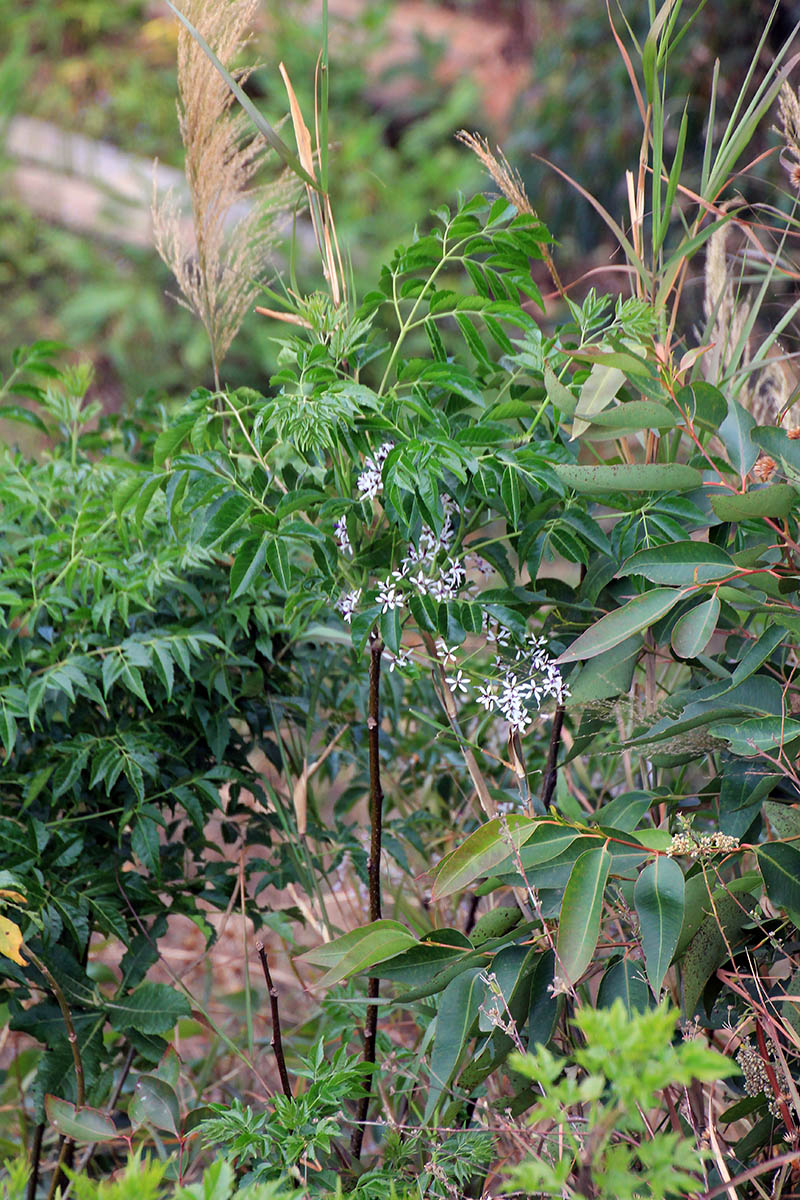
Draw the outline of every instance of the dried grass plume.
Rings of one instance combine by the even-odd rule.
[[[498,147],[497,152],[492,152],[487,139],[465,130],[460,130],[456,135],[457,139],[475,154],[499,188],[504,197],[521,213],[538,217],[528,197],[520,173],[509,164],[506,157]],[[543,257],[556,289],[563,296],[564,290],[550,252],[543,246]]]
[[[273,184],[257,187],[253,184],[267,157],[268,147],[261,135],[253,135],[246,113],[232,111],[233,97],[228,86],[183,25],[178,36],[179,125],[185,152],[185,170],[191,203],[191,234],[187,232],[178,198],[172,193],[152,206],[156,250],[174,274],[182,294],[182,303],[202,321],[209,339],[216,386],[219,387],[219,368],[265,275],[272,249],[279,239],[278,219],[296,203],[300,188],[291,173],[283,172]],[[248,39],[248,32],[259,7],[259,0],[183,0],[183,10],[229,71]],[[240,84],[249,71],[236,72]]]

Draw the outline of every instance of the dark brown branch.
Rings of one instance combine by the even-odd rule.
[[[270,1001],[272,1028],[271,1045],[275,1056],[283,1093],[290,1098],[292,1094],[283,1050],[277,990],[274,985],[269,968],[265,947],[261,941],[256,941],[256,948],[261,962]]]
[[[547,759],[543,777],[543,786],[541,800],[541,815],[546,814],[552,800],[556,785],[558,768],[558,757],[565,713],[565,708],[563,704],[558,704],[555,710]]]
[[[369,892],[369,916],[371,922],[381,920],[382,910],[380,869],[381,863],[383,801],[380,770],[379,747],[380,713],[380,673],[383,642],[374,630],[370,637],[370,655],[368,729],[370,794],[369,799],[369,812],[371,836],[368,866]],[[375,1064],[376,1052],[379,982],[378,978],[369,978],[367,991],[368,1001],[364,1029],[364,1062]],[[359,1101],[351,1142],[351,1152],[356,1159],[360,1158],[371,1089],[371,1077],[365,1082],[365,1094]]]

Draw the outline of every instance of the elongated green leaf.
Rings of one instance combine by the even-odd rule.
[[[757,857],[767,893],[771,902],[795,913],[800,913],[800,849],[793,845],[779,842],[774,842],[757,847]]]
[[[196,418],[193,416],[181,417],[171,426],[160,434],[155,442],[153,455],[155,464],[158,468],[163,465],[185,441],[195,423]]]
[[[727,958],[731,949],[738,944],[744,927],[750,919],[749,913],[755,903],[754,897],[744,894],[731,896],[714,892],[714,911],[704,918],[691,939],[681,960],[682,1005],[685,1018],[692,1018],[706,984],[714,972]]]
[[[230,581],[231,599],[235,600],[249,588],[264,569],[268,546],[272,544],[270,535],[265,535],[261,539],[253,537],[246,540],[237,554],[231,570]]]
[[[427,940],[417,943],[412,947],[384,963],[376,963],[369,969],[375,977],[392,981],[410,988],[417,987],[431,981],[435,975],[454,963],[473,947],[464,935],[460,935],[460,941],[456,944],[439,944],[439,937],[444,937],[456,931],[436,930]]]
[[[498,818],[492,819],[469,836],[463,844],[441,861],[437,869],[432,891],[432,899],[437,900],[466,887],[476,879],[488,873],[507,858],[512,847],[509,843],[509,833],[513,845],[517,850],[533,835],[537,827],[537,821],[519,814],[509,814],[504,823]]]
[[[576,439],[588,428],[595,415],[600,413],[610,404],[625,381],[625,373],[618,368],[609,366],[604,363],[594,363],[588,377],[582,386],[575,415],[571,437]]]
[[[588,466],[572,464],[554,464],[554,469],[562,483],[580,493],[597,495],[621,492],[653,492],[690,491],[702,486],[702,474],[694,468],[678,463],[660,464],[622,464],[611,466]]]
[[[178,1136],[181,1128],[180,1111],[178,1098],[172,1086],[165,1081],[152,1074],[140,1076],[136,1083],[128,1111],[129,1117],[134,1127],[148,1123],[159,1129],[167,1130]]]
[[[214,52],[196,28],[171,0],[165,0],[168,6],[185,27],[219,73],[260,132],[286,165],[307,185],[319,191],[321,186],[305,170],[296,156],[262,115],[230,73],[226,69]]]
[[[751,431],[751,440],[761,449],[775,460],[782,464],[791,479],[800,479],[800,441],[789,437],[786,430],[775,426],[757,427]]]
[[[684,915],[685,883],[683,872],[674,860],[666,856],[660,856],[645,868],[638,878],[634,891],[634,903],[639,920],[647,974],[654,993],[658,996],[665,975],[674,954],[680,934]]]
[[[282,589],[287,590],[291,587],[292,578],[291,567],[285,541],[278,539],[273,539],[266,546],[266,562],[273,577]]]
[[[731,681],[734,686],[743,682],[752,675],[781,643],[787,635],[787,631],[781,626],[771,624],[764,632],[745,652],[731,676]]]
[[[621,795],[603,806],[594,816],[598,824],[606,828],[611,827],[624,832],[633,832],[650,807],[657,802],[655,792],[633,791]]]
[[[550,401],[563,415],[572,416],[577,406],[577,399],[574,395],[555,375],[549,366],[544,367],[544,379],[547,396]]]
[[[721,607],[718,596],[714,595],[707,600],[691,609],[678,619],[672,631],[671,642],[675,654],[683,658],[692,658],[703,652],[716,629]]]
[[[67,1101],[48,1094],[45,1098],[45,1111],[50,1122],[58,1133],[77,1142],[86,1143],[99,1143],[111,1140],[118,1136],[113,1121],[98,1109],[83,1106],[79,1107]]]
[[[386,961],[416,945],[417,940],[404,925],[392,920],[378,920],[301,955],[300,960],[319,966],[328,967],[328,971],[314,986],[330,987],[351,975],[361,972],[378,963]]]
[[[39,432],[49,436],[49,430],[44,421],[34,412],[20,405],[7,405],[0,405],[0,420],[10,420],[32,426]]]
[[[724,521],[735,521],[758,518],[782,518],[797,510],[800,499],[796,490],[788,484],[782,483],[755,489],[744,493],[725,493],[711,496],[711,505],[717,517]]]
[[[678,422],[676,415],[664,405],[654,401],[645,400],[622,403],[611,409],[593,416],[591,423],[580,436],[587,440],[607,440],[649,429],[662,430],[675,428]]]
[[[710,725],[709,730],[712,736],[728,740],[735,754],[751,757],[763,751],[779,747],[800,736],[800,722],[779,716],[745,718],[738,721],[721,721]]]
[[[652,998],[642,971],[642,966],[640,961],[625,957],[611,964],[604,974],[597,995],[597,1008],[611,1007],[619,998],[629,1014],[646,1011],[652,1002]]]
[[[565,974],[570,983],[575,984],[591,962],[599,935],[604,891],[612,864],[612,856],[604,845],[584,851],[574,864],[564,894],[559,922],[557,943],[558,971]]]
[[[657,588],[634,598],[619,608],[607,614],[577,638],[567,650],[555,661],[560,664],[589,659],[604,653],[633,635],[647,628],[672,609],[686,593],[686,589]]]
[[[430,1080],[424,1118],[426,1122],[436,1111],[442,1094],[451,1082],[471,1029],[477,1019],[479,1007],[486,991],[485,985],[481,981],[481,969],[473,968],[454,979],[443,992],[439,1002],[434,1041],[430,1064]]]
[[[780,839],[800,839],[800,810],[790,805],[767,800],[763,802],[764,813],[775,836]]]
[[[743,477],[750,471],[758,456],[758,449],[753,443],[750,436],[751,431],[755,426],[755,421],[751,413],[742,407],[736,400],[728,398],[728,414],[719,429],[719,435],[727,451],[731,463],[735,470]]]
[[[504,471],[501,482],[501,496],[508,512],[514,529],[518,528],[521,508],[521,497],[518,473],[513,467],[509,466]]]
[[[567,702],[567,708],[616,696],[629,690],[638,658],[644,643],[641,635],[637,634],[609,650],[606,654],[588,660],[575,676],[570,676],[570,692]]]
[[[680,586],[715,581],[733,574],[737,570],[733,560],[722,548],[712,543],[686,540],[668,543],[636,552],[626,560],[618,572],[619,576],[640,575],[654,583],[675,586]]]

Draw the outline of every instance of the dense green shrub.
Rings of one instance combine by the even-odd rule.
[[[237,877],[236,852],[243,836],[241,793],[264,794],[248,758],[253,733],[268,726],[270,695],[279,693],[286,670],[274,662],[281,613],[267,579],[247,599],[227,600],[227,565],[223,551],[201,546],[190,523],[168,515],[163,503],[118,519],[111,498],[137,478],[137,460],[150,455],[164,414],[150,401],[126,421],[97,420],[97,407],[83,401],[90,374],[81,367],[59,372],[51,361],[56,348],[42,343],[18,354],[5,392],[35,398],[35,410],[4,405],[4,412],[32,422],[49,447],[36,460],[5,448],[0,471],[0,602],[3,616],[0,673],[0,737],[3,747],[0,847],[6,916],[19,926],[29,947],[57,982],[72,1013],[83,1067],[83,1099],[101,1104],[114,1084],[109,1065],[132,1048],[146,1062],[159,1060],[177,1018],[191,1011],[186,997],[162,984],[143,983],[170,914],[183,913],[214,937],[204,912],[228,906]],[[0,959],[12,1028],[26,1031],[46,1046],[34,1088],[36,1120],[42,1120],[44,1091],[76,1098],[72,1053],[48,976],[17,957]],[[120,943],[121,962],[111,991],[93,982],[92,936]],[[271,863],[259,860],[260,885],[297,875],[283,848]],[[261,812],[256,833],[268,852],[279,817]],[[215,841],[208,841],[207,825],[217,821]],[[222,854],[208,856],[220,836]]]

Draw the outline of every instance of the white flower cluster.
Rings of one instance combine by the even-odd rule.
[[[358,477],[357,482],[358,491],[366,498],[373,499],[383,490],[382,469],[385,461],[394,446],[394,442],[388,441],[380,446],[374,457],[366,457],[364,463],[364,469]]]
[[[529,635],[526,646],[516,649],[513,666],[505,666],[499,680],[486,683],[478,687],[478,703],[487,711],[498,711],[513,730],[523,735],[533,720],[531,702],[538,711],[546,699],[553,698],[557,704],[563,704],[569,692],[559,670],[547,651],[545,638]],[[501,646],[508,645],[511,635],[502,625],[492,628],[492,640]],[[503,669],[503,661],[498,658],[495,665]]]
[[[344,595],[337,603],[336,607],[340,612],[345,623],[350,624],[361,597],[362,589],[359,588]]]
[[[346,516],[342,515],[334,524],[334,536],[340,553],[352,557],[353,555],[353,549],[347,529]]]
[[[709,834],[697,834],[689,828],[673,835],[671,842],[665,853],[670,857],[687,855],[693,859],[709,857],[719,853],[729,853],[739,848],[739,838],[716,831]]]

